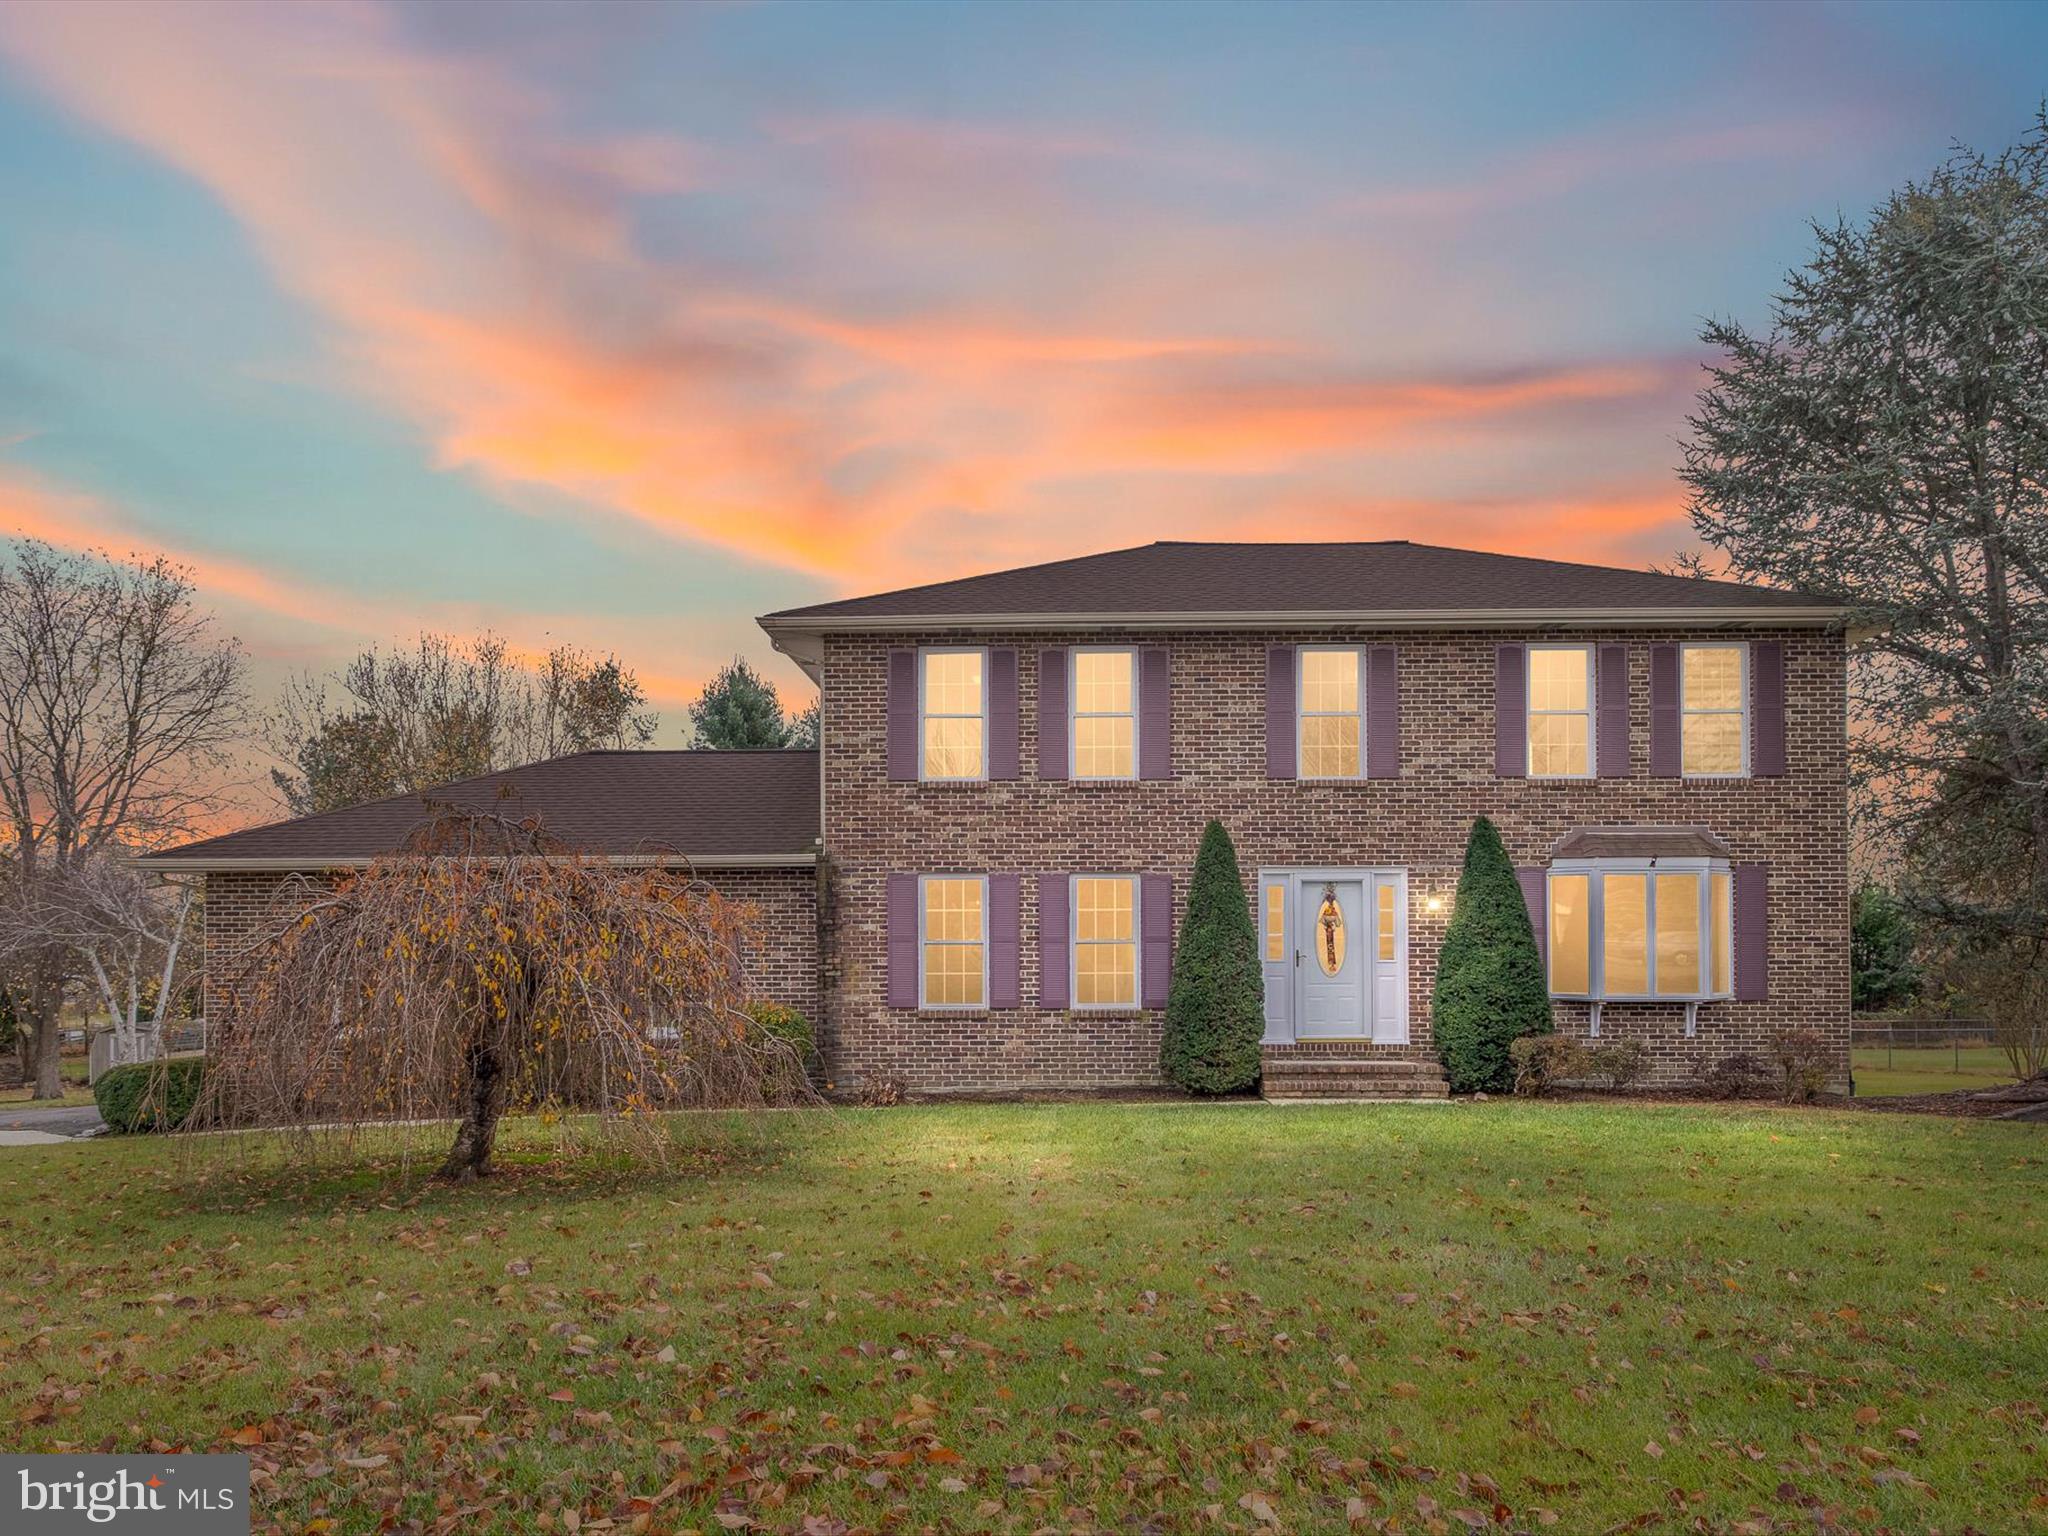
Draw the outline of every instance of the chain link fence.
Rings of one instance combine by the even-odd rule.
[[[1989,1021],[1945,1019],[1854,1020],[1851,1030],[1851,1060],[1859,1097],[1952,1091],[2011,1083],[2017,1077],[2007,1052],[1999,1046]]]

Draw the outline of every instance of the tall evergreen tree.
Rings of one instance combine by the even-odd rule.
[[[744,658],[736,657],[707,683],[696,701],[689,708],[697,746],[725,750],[792,746],[793,724],[785,718],[780,699],[773,685],[753,670]]]
[[[1867,639],[1851,652],[1849,749],[1859,817],[1904,857],[1907,898],[1935,942],[2028,972],[1995,990],[1994,1018],[2024,1026],[2048,992],[2048,112],[2021,144],[1994,157],[1961,149],[1927,178],[1896,191],[1865,222],[1815,225],[1813,258],[1787,278],[1765,331],[1717,321],[1702,338],[1723,354],[1693,418],[1684,461],[1696,531],[1737,576],[1835,599]]]
[[[1259,1075],[1263,1029],[1263,984],[1254,926],[1232,840],[1219,821],[1208,822],[1199,847],[1173,965],[1162,1045],[1162,1066],[1169,1079],[1194,1093],[1228,1094],[1249,1087]]]
[[[1519,883],[1496,827],[1484,816],[1475,819],[1469,838],[1453,913],[1439,954],[1432,1010],[1433,1034],[1453,1092],[1505,1092],[1513,1087],[1513,1068],[1509,1050],[1512,1041],[1526,1034],[1550,1032],[1553,1024],[1542,960]]]

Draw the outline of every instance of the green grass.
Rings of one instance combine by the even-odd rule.
[[[2003,1051],[1993,1046],[1966,1047],[1959,1050],[1946,1047],[1876,1047],[1854,1047],[1852,1057],[1856,1094],[1861,1097],[1951,1092],[1964,1089],[1985,1088],[2012,1083],[2015,1079],[2010,1062]]]
[[[259,1465],[258,1528],[363,1532],[386,1520],[470,1531],[557,1531],[645,1514],[649,1531],[810,1530],[1208,1530],[1372,1528],[1744,1531],[2042,1529],[2048,1510],[2048,1159],[2039,1127],[1838,1112],[1499,1102],[1478,1105],[1296,1108],[1067,1105],[919,1108],[693,1120],[688,1164],[658,1173],[559,1159],[531,1123],[511,1131],[512,1172],[465,1190],[400,1177],[182,1162],[176,1142],[138,1138],[0,1153],[0,1417],[10,1449],[244,1446]]]
[[[90,1066],[84,1056],[61,1058],[60,1063],[60,1078],[64,1091],[61,1099],[33,1101],[33,1084],[11,1089],[0,1089],[0,1107],[12,1111],[29,1108],[79,1107],[94,1104],[94,1097],[87,1081]]]

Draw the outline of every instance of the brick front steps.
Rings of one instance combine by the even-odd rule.
[[[1268,1101],[1386,1100],[1441,1099],[1448,1097],[1447,1083],[1441,1066],[1433,1060],[1402,1056],[1346,1057],[1330,1054],[1303,1054],[1268,1051],[1263,1058],[1261,1094]]]

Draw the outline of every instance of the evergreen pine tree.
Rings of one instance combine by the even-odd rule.
[[[1524,1035],[1551,1031],[1553,1024],[1542,960],[1519,883],[1495,825],[1484,816],[1476,819],[1471,830],[1451,921],[1439,955],[1432,1011],[1434,1037],[1453,1092],[1506,1092],[1513,1087],[1513,1068],[1509,1052],[1512,1041]]]
[[[689,709],[697,745],[715,749],[776,748],[786,746],[791,734],[774,687],[751,668],[743,658],[736,657],[730,665],[718,671]]]
[[[1169,1079],[1194,1093],[1221,1094],[1248,1088],[1259,1076],[1263,1027],[1263,985],[1255,930],[1233,844],[1220,821],[1209,821],[1198,851],[1175,955],[1162,1044],[1162,1066]]]

